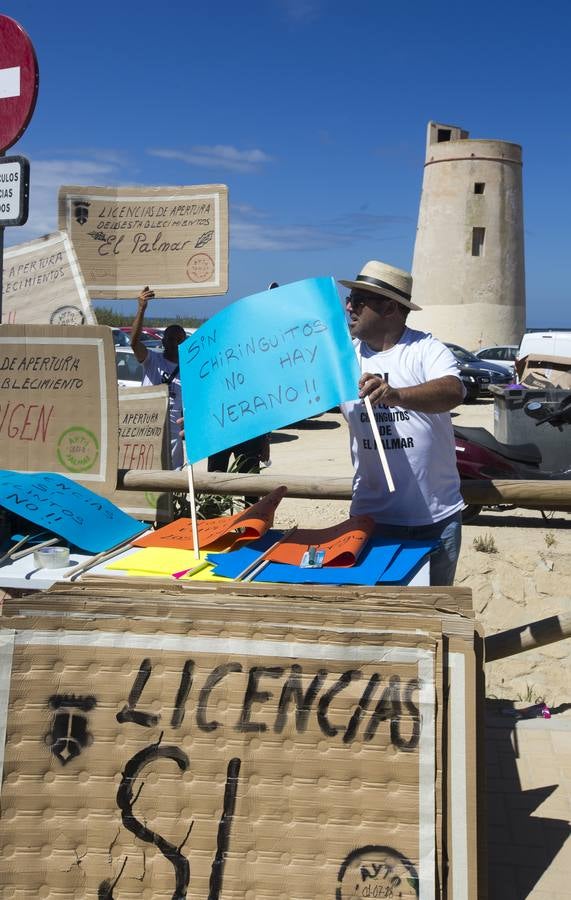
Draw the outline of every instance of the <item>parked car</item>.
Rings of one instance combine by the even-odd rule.
[[[460,367],[460,377],[466,389],[465,403],[476,401],[480,395],[480,383],[479,378],[482,377],[480,372],[467,366]]]
[[[514,363],[519,345],[498,345],[485,348],[473,352],[483,362],[490,362],[502,366],[511,374],[514,370]]]
[[[143,368],[136,358],[132,349],[124,347],[118,347],[116,350],[116,363],[117,379],[119,388],[126,387],[138,387],[142,384],[143,376]]]
[[[517,360],[521,359],[530,354],[536,355],[555,356],[571,359],[571,332],[562,330],[551,330],[553,331],[533,332],[527,332],[523,335],[522,340],[517,351]]]
[[[162,347],[162,336],[154,329],[144,327],[141,332],[141,341],[147,348],[157,348]],[[132,326],[123,326],[119,329],[127,336],[128,345],[130,346],[130,340],[132,332]]]
[[[480,393],[489,393],[489,389],[490,385],[506,385],[512,383],[513,379],[513,375],[497,364],[484,362],[461,346],[451,343],[446,343],[458,361],[461,371],[466,368],[477,371],[477,377],[480,389]]]
[[[119,328],[112,328],[112,334],[115,347],[130,347],[130,340],[129,335]]]

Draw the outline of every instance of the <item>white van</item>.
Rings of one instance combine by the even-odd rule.
[[[518,360],[530,354],[549,357],[562,357],[571,360],[571,331],[547,331],[543,332],[530,332],[523,335],[516,357]]]

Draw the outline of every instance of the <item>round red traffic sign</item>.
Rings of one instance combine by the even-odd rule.
[[[38,91],[39,75],[36,56],[31,40],[19,23],[7,16],[0,14],[0,153],[12,146],[26,129],[34,110]]]

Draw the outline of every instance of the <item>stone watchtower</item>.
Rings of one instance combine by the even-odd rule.
[[[521,147],[517,144],[492,140],[470,140],[468,132],[454,126],[431,122],[428,126],[425,165],[413,264],[413,301],[424,309],[411,315],[410,326],[429,331],[442,340],[458,343],[471,350],[495,344],[518,344],[525,328],[525,294]]]

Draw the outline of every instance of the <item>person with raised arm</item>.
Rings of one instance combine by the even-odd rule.
[[[179,364],[179,346],[188,336],[181,325],[171,324],[165,329],[162,339],[162,350],[148,349],[141,339],[144,317],[149,301],[156,295],[147,285],[138,296],[138,310],[132,325],[131,344],[135,356],[144,368],[142,386],[167,384],[169,394],[169,422],[171,469],[181,468],[184,464],[183,443],[178,422],[182,416],[182,397]]]

